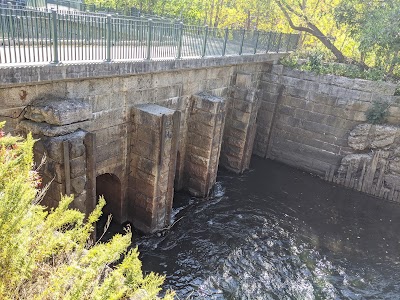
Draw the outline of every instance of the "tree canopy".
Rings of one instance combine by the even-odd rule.
[[[399,56],[400,0],[373,0],[369,1],[357,0],[86,0],[86,4],[95,4],[99,6],[119,9],[133,7],[144,12],[181,19],[188,24],[206,25],[216,27],[243,28],[250,30],[256,29],[271,31],[296,32],[302,33],[300,44],[304,50],[318,50],[330,55],[338,62],[355,62],[364,67],[378,67],[391,74],[399,74]]]

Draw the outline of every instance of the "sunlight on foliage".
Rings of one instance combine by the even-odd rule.
[[[94,228],[94,224],[101,215],[105,202],[104,198],[99,198],[99,203],[86,221],[83,213],[68,208],[72,201],[73,197],[63,197],[58,207],[49,211],[37,204],[39,194],[40,178],[37,171],[33,170],[33,153],[32,148],[35,141],[29,133],[26,139],[3,134],[4,123],[0,123],[0,299],[61,299],[65,300],[98,299],[161,299],[156,295],[160,292],[164,277],[152,273],[143,277],[137,248],[127,250],[131,242],[131,233],[128,227],[124,235],[117,234],[108,243],[98,243],[94,245],[89,241]],[[173,293],[168,291],[164,299],[173,299]]]

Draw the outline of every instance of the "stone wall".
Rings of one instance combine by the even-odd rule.
[[[279,56],[267,54],[246,57],[164,62],[115,63],[111,64],[17,68],[12,70],[0,68],[0,120],[8,120],[7,131],[33,132],[40,140],[35,148],[37,160],[44,154],[49,158],[43,172],[48,183],[52,174],[56,174],[49,193],[49,205],[56,205],[61,193],[73,193],[76,197],[76,207],[88,213],[96,203],[96,178],[105,178],[120,183],[121,190],[118,196],[122,201],[108,206],[117,221],[123,222],[129,219],[140,229],[150,232],[168,225],[172,201],[173,186],[170,182],[175,180],[175,190],[185,189],[198,196],[207,195],[215,182],[223,137],[227,101],[234,85],[242,81],[241,76],[246,78],[246,84],[253,87],[247,98],[254,101],[259,78]],[[161,132],[156,125],[147,128],[135,118],[141,106],[155,104],[179,113],[174,116],[174,126],[179,127],[175,149],[171,151],[167,169],[150,168],[151,163],[144,164],[145,154],[139,145],[144,139],[154,137],[154,145],[160,145],[168,140],[169,134],[156,135],[151,132]],[[203,183],[189,173],[189,163],[195,159],[193,149],[197,133],[207,135],[199,123],[206,124],[210,116],[210,148],[204,160],[206,168],[195,169],[209,175]],[[144,177],[154,180],[153,188],[168,177],[167,192],[156,190],[144,200],[136,196],[145,192],[143,183],[138,189],[138,181]],[[64,145],[57,148],[59,160],[54,160],[52,144],[68,143],[70,164],[64,162]],[[246,141],[251,144],[255,126],[255,109],[251,108],[252,125],[246,131]],[[235,116],[247,116],[249,108],[242,103]],[[73,145],[83,144],[85,150],[78,154]],[[160,147],[148,147],[154,152],[146,154],[156,155],[160,154]],[[197,100],[201,97],[220,100],[208,103]],[[196,121],[195,115],[203,112],[211,114]],[[249,164],[249,150],[241,152],[247,154],[244,165],[244,170]],[[80,142],[75,142],[74,135],[82,134]],[[248,100],[237,98],[235,106]],[[247,95],[246,86],[241,86],[242,92]],[[92,143],[86,143],[87,138],[92,136]],[[140,162],[134,153],[143,158]],[[10,80],[10,76],[15,76],[15,80]]]
[[[267,72],[263,74],[259,84],[261,104],[257,119],[258,126],[255,144],[254,153],[260,156],[275,159],[324,177],[327,171],[338,168],[343,157],[355,152],[348,144],[348,137],[351,130],[361,123],[366,121],[365,113],[371,106],[374,100],[382,100],[392,102],[389,112],[388,123],[395,124],[400,124],[400,108],[394,95],[396,86],[392,84],[358,79],[351,79],[339,76],[327,75],[318,75],[308,72],[294,70],[280,65],[273,65]]]

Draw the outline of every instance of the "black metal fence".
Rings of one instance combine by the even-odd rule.
[[[176,59],[264,53],[271,52],[289,52],[296,49],[298,42],[298,35],[273,32],[212,28],[188,25],[172,20],[152,19],[84,12],[77,10],[53,10],[22,7],[9,5],[0,7],[0,65],[7,64],[45,62],[101,61],[124,60]]]

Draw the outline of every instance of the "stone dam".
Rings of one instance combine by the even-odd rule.
[[[400,114],[399,97],[394,96],[396,86],[392,84],[296,71],[277,64],[282,54],[261,54],[191,60],[156,61],[61,65],[54,66],[46,65],[0,68],[0,121],[7,121],[5,131],[25,134],[31,131],[37,140],[34,150],[37,164],[45,157],[45,163],[41,170],[44,184],[51,182],[43,205],[55,206],[63,193],[75,195],[74,207],[86,213],[94,209],[99,195],[104,195],[107,202],[105,212],[121,223],[129,221],[139,230],[146,233],[155,232],[169,226],[174,192],[184,190],[197,197],[206,197],[214,186],[219,166],[239,174],[248,169],[252,155],[273,159],[310,172],[333,182],[392,201],[400,202],[400,127]],[[381,125],[366,124],[366,113],[374,101],[390,102],[387,124]]]

